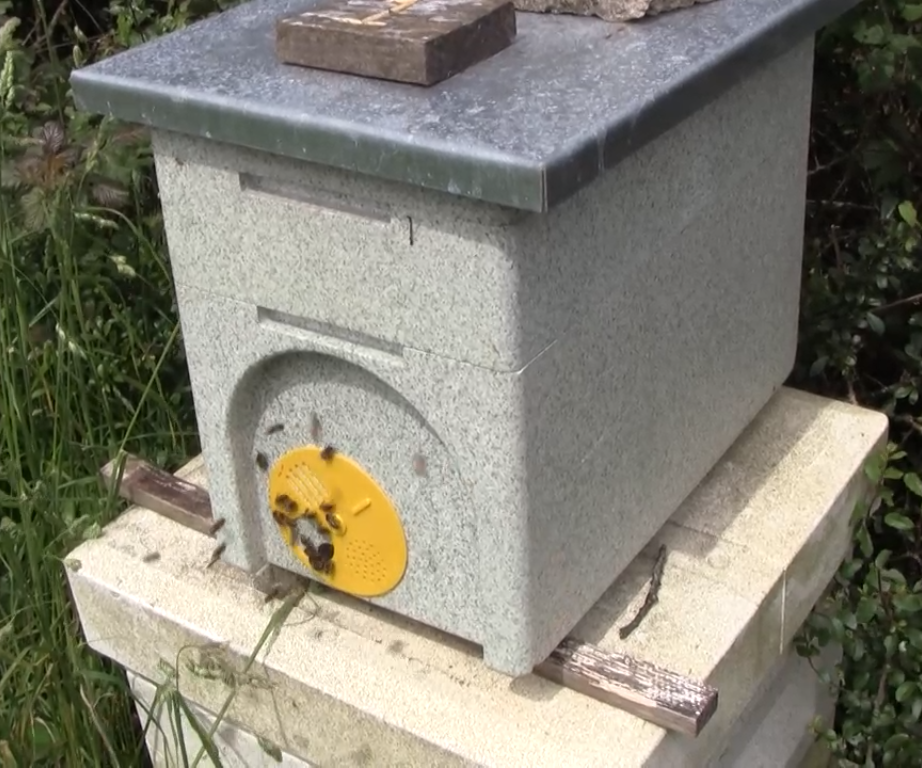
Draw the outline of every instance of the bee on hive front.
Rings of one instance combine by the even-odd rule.
[[[319,557],[325,560],[332,560],[334,553],[334,545],[328,542],[324,542],[318,546],[316,550],[318,557]]]
[[[303,534],[298,537],[301,545],[309,559],[315,557],[317,553],[317,551],[311,539]]]
[[[261,452],[257,452],[255,460],[256,465],[262,472],[267,472],[269,468],[269,463],[268,459],[265,454]]]
[[[331,559],[321,556],[318,552],[313,557],[309,558],[310,565],[314,570],[325,574],[329,574],[332,572],[333,566]]]
[[[281,510],[286,514],[290,516],[296,515],[298,511],[298,503],[286,494],[281,494],[275,498],[275,507]]]
[[[331,445],[326,445],[320,453],[320,458],[325,461],[330,461],[334,456],[336,452],[335,448]]]
[[[326,511],[324,516],[327,524],[330,528],[334,530],[338,530],[342,527],[339,518],[331,511]]]

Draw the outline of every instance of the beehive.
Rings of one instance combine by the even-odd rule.
[[[793,0],[714,2],[629,30],[616,46],[606,25],[593,20],[523,14],[514,47],[428,91],[330,73],[290,70],[274,61],[269,33],[276,18],[307,6],[305,2],[257,0],[76,73],[74,85],[81,104],[153,125],[156,164],[183,329],[214,507],[224,519],[225,561],[253,572],[272,562],[479,644],[488,665],[514,676],[528,671],[561,640],[713,466],[787,376],[795,353],[812,57],[807,21]]]

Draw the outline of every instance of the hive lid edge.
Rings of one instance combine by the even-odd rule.
[[[71,82],[77,107],[85,111],[193,138],[219,142],[350,171],[532,213],[546,213],[549,209],[546,183],[549,167],[558,165],[553,157],[549,162],[505,155],[488,147],[470,147],[462,154],[435,141],[406,143],[379,131],[348,130],[332,121],[309,119],[294,120],[289,117],[255,112],[242,104],[233,106],[210,99],[184,100],[151,85],[105,74],[91,66],[72,73]]]
[[[311,161],[531,212],[547,212],[756,69],[856,4],[857,0],[723,0],[672,14],[681,24],[666,17],[620,32],[626,42],[604,47],[608,25],[593,19],[520,14],[520,33],[512,49],[436,87],[428,89],[319,72],[293,71],[276,62],[265,39],[278,16],[310,4],[313,0],[254,0],[75,72],[72,81],[80,106],[154,127]],[[550,68],[540,49],[562,37],[565,50],[580,48],[580,54]],[[675,45],[679,66],[660,66],[663,49]],[[650,82],[632,83],[623,79],[638,69]],[[691,38],[709,34],[706,45]],[[546,83],[560,69],[559,82]],[[603,88],[608,77],[616,87]],[[590,86],[578,88],[584,76]]]

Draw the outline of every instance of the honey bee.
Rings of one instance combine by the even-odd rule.
[[[269,463],[268,459],[265,454],[261,452],[257,452],[255,460],[256,465],[260,470],[264,472],[268,471],[269,467]]]
[[[327,543],[324,543],[317,547],[307,537],[302,535],[300,541],[311,568],[322,573],[329,573],[331,569],[332,546]]]
[[[264,596],[264,603],[268,603],[280,596],[282,592],[281,586],[275,583]]]
[[[316,549],[317,556],[325,560],[332,560],[334,553],[334,547],[332,543],[324,542],[319,545]]]
[[[341,528],[341,524],[337,516],[331,511],[327,511],[324,516],[327,524],[330,528],[334,530],[338,530]]]
[[[275,504],[276,508],[281,509],[289,515],[293,515],[297,513],[298,509],[298,504],[286,494],[281,494],[275,498]]]
[[[335,505],[331,502],[323,502],[318,506],[322,512],[333,512]]]
[[[309,559],[313,558],[317,556],[317,550],[311,540],[306,536],[300,534],[299,540],[301,545]]]
[[[310,564],[313,569],[324,574],[328,574],[332,572],[333,564],[330,560],[321,558],[318,556],[309,559]]]
[[[331,445],[326,445],[320,453],[320,458],[325,461],[331,461],[334,456],[336,452],[335,448]]]
[[[222,529],[226,523],[226,519],[222,518],[214,522],[212,529],[212,533],[216,533]]]
[[[266,435],[270,436],[278,433],[284,430],[284,425],[281,423],[277,423],[268,427],[266,431]]]

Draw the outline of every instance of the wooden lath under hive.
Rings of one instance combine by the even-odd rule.
[[[625,654],[607,651],[573,637],[568,637],[533,671],[538,675],[584,695],[625,711],[668,730],[696,737],[715,713],[719,695],[715,688]],[[200,533],[214,537],[222,526],[223,520],[215,518],[207,490],[159,469],[135,456],[128,455],[107,464],[99,471],[104,484],[109,491]],[[274,569],[270,574],[258,573],[253,586],[267,594],[267,599],[279,597],[282,585],[293,587],[303,583],[299,576]],[[214,555],[204,568],[218,560]],[[219,556],[222,544],[214,552]],[[658,565],[654,570],[654,584]]]

